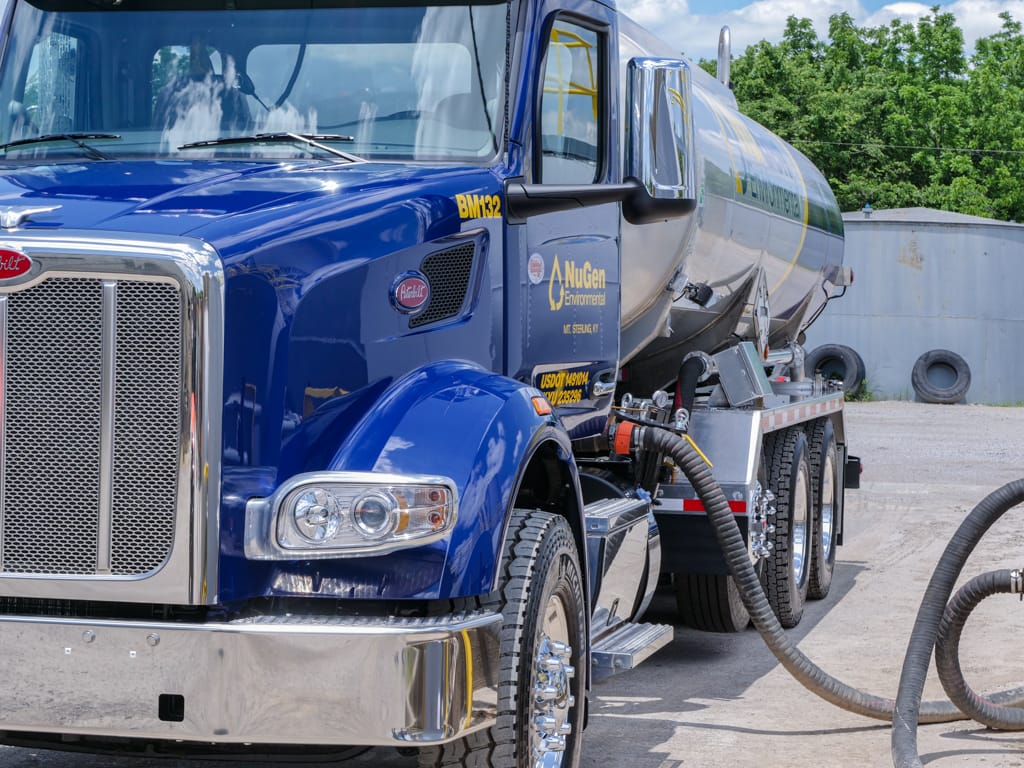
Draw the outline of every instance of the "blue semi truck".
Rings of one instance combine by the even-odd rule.
[[[783,624],[799,622],[804,599],[826,594],[841,533],[846,450],[842,392],[804,371],[800,332],[851,279],[842,266],[842,222],[827,184],[804,156],[739,113],[729,88],[618,13],[612,0],[370,0],[10,0],[4,12],[0,73],[0,313],[0,742],[68,748],[280,750],[379,745],[418,750],[421,765],[576,766],[591,681],[634,666],[671,640],[672,627],[640,621],[658,583],[674,586],[683,620],[702,629],[739,630],[748,622],[693,489],[671,461],[632,440],[632,424],[656,423],[689,435],[713,464]]]

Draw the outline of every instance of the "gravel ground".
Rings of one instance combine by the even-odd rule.
[[[966,514],[986,493],[1024,474],[1024,409],[977,406],[935,406],[904,402],[850,403],[847,418],[848,444],[864,463],[861,490],[847,492],[846,542],[839,552],[832,592],[826,600],[810,603],[800,626],[791,632],[809,656],[842,680],[879,695],[894,697],[905,647],[925,584],[950,534]],[[836,767],[889,765],[889,726],[843,712],[815,698],[781,670],[754,630],[734,635],[705,634],[678,626],[675,641],[640,668],[596,687],[582,763],[584,767],[626,766],[637,768]],[[963,637],[962,658],[968,679],[982,691],[1019,685],[1024,677],[1018,659],[1021,603],[1008,596],[989,600],[977,610]],[[991,732],[971,723],[922,726],[919,741],[925,764],[932,766],[1024,766],[1024,736]],[[1013,512],[995,526],[966,567],[964,579],[991,568],[1023,566],[1020,512]],[[213,766],[211,762],[130,760],[0,748],[0,768],[35,766],[109,768],[150,765]],[[389,751],[374,751],[356,762],[376,766],[410,766]],[[672,602],[661,595],[652,607],[655,620],[672,621]],[[925,697],[940,697],[939,683],[930,678]]]

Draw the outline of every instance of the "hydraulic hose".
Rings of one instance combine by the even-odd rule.
[[[706,364],[700,356],[690,356],[685,359],[681,365],[677,376],[676,389],[677,406],[685,409],[688,414],[692,412],[696,394],[696,390],[701,377],[706,371]]]
[[[964,719],[965,715],[950,702],[919,702],[942,611],[969,553],[1000,514],[1024,500],[1024,481],[1018,481],[995,492],[980,503],[955,534],[933,576],[918,614],[900,681],[900,697],[894,700],[865,693],[847,685],[820,669],[796,647],[783,630],[765,596],[759,579],[750,561],[746,544],[720,487],[714,479],[707,462],[688,440],[663,429],[648,426],[638,430],[637,441],[641,447],[669,454],[685,475],[703,504],[723,554],[751,620],[780,664],[807,689],[840,708],[875,719],[893,722],[893,755],[910,753],[917,762],[896,762],[898,767],[921,765],[916,752],[916,727],[918,722],[933,723]],[[1024,700],[1024,687],[988,696],[993,704],[1010,704]]]

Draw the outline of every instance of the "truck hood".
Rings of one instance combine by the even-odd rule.
[[[203,231],[238,215],[277,211],[283,206],[314,207],[324,201],[336,210],[372,195],[377,204],[404,198],[433,186],[428,180],[458,172],[465,179],[466,168],[381,163],[279,162],[92,161],[85,163],[68,163],[0,168],[0,214],[11,208],[55,208],[28,216],[22,225],[26,229],[74,228],[203,237]]]

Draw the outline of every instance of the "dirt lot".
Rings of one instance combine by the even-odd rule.
[[[848,492],[846,543],[840,550],[832,593],[826,601],[811,603],[794,634],[811,657],[840,679],[879,695],[894,696],[905,646],[924,586],[951,532],[971,507],[994,488],[1024,475],[1024,409],[884,402],[850,404],[848,414],[849,444],[865,465],[861,490]],[[633,768],[837,767],[889,765],[889,727],[843,712],[817,700],[780,669],[753,629],[738,635],[711,635],[678,628],[674,643],[637,670],[595,688],[583,760],[585,767],[626,766]],[[965,634],[962,657],[969,680],[980,689],[1020,685],[1024,675],[1018,655],[1022,604],[1010,596],[989,600],[976,613]],[[971,723],[922,727],[919,740],[925,763],[932,766],[1024,766],[1024,735],[991,733]],[[965,578],[991,568],[1024,566],[1020,511],[1013,511],[996,526],[967,566]],[[47,765],[87,767],[167,764],[0,749],[0,768]],[[391,751],[376,751],[358,762],[366,766],[409,766]],[[655,605],[655,619],[672,620],[671,602],[660,598]],[[942,691],[933,679],[925,696],[938,697]],[[208,763],[177,762],[181,766],[212,766]]]

